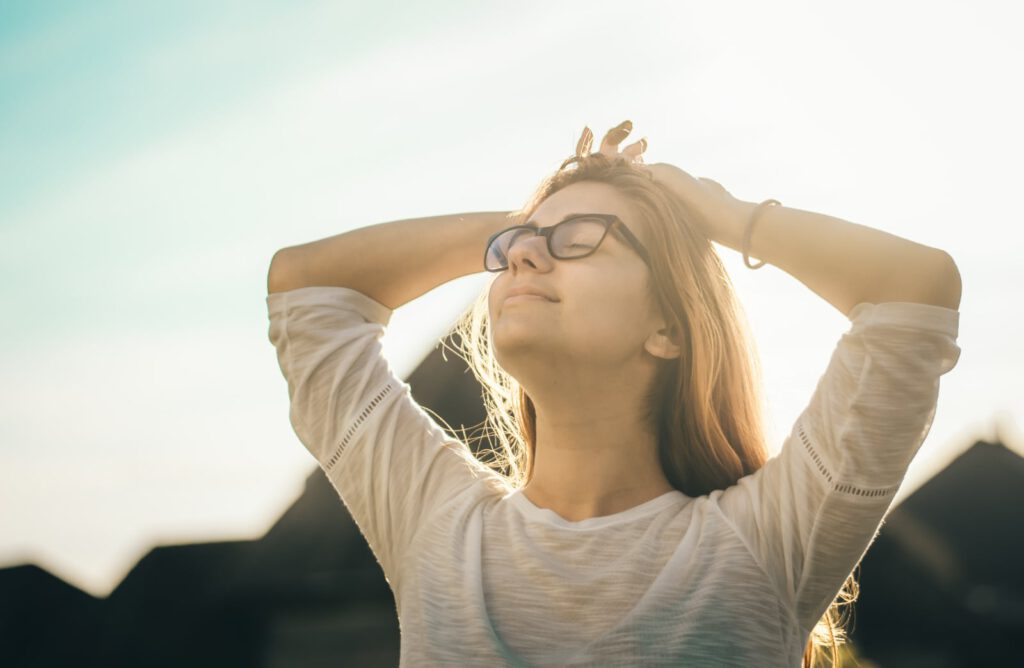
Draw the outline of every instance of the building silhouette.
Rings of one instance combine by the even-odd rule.
[[[0,570],[0,666],[41,666],[219,666],[302,667],[337,666],[398,666],[399,629],[394,599],[375,558],[340,499],[318,467],[307,479],[304,492],[260,539],[156,547],[140,560],[106,599],[94,598],[30,563]],[[880,666],[945,668],[988,665],[1024,665],[1024,463],[1024,459],[1000,443],[978,442],[891,511],[859,568],[860,596],[854,608],[851,638],[857,657]],[[415,399],[456,429],[480,427],[485,417],[480,387],[462,359],[437,347],[407,379]],[[477,451],[497,445],[481,438]]]

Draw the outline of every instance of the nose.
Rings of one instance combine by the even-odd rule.
[[[513,269],[513,274],[520,269],[522,265],[527,264],[535,269],[549,271],[555,260],[549,253],[547,247],[547,239],[539,234],[535,234],[529,237],[522,236],[516,240],[507,253],[509,269]]]

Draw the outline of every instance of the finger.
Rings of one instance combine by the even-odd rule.
[[[642,139],[629,145],[622,150],[622,154],[633,160],[642,160],[641,154],[646,150],[647,144],[646,138],[642,138]]]
[[[631,122],[627,120],[612,128],[607,132],[602,141],[601,148],[601,152],[606,152],[612,155],[618,153],[618,145],[624,140],[631,130],[632,126]]]
[[[617,147],[628,135],[632,128],[632,121],[626,120],[608,131],[602,140],[600,151],[603,153],[607,153],[612,156],[618,153]]]
[[[591,148],[594,135],[592,131],[586,125],[576,146],[575,155],[578,157],[583,157],[590,153]]]

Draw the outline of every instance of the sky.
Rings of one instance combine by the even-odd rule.
[[[106,596],[140,557],[157,545],[260,537],[298,496],[316,465],[289,425],[287,388],[267,333],[266,272],[275,250],[376,223],[437,214],[518,209],[540,181],[572,153],[584,124],[599,137],[623,119],[634,121],[633,139],[648,138],[646,162],[667,162],[717,181],[743,201],[779,200],[786,206],[828,214],[945,250],[956,260],[962,279],[958,365],[942,378],[935,421],[896,498],[898,503],[980,438],[1000,439],[1024,455],[1024,352],[1021,347],[1024,219],[1019,197],[1024,149],[1021,33],[1024,11],[1015,2],[632,2],[292,2],[8,2],[0,12],[0,351],[0,567],[34,562],[96,596]],[[717,246],[749,318],[764,369],[772,448],[777,449],[807,402],[849,320],[793,277],[771,265],[752,273],[734,250]],[[489,277],[484,271],[443,285],[395,311],[384,338],[384,354],[404,379],[431,350]]]

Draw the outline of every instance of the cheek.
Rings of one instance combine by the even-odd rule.
[[[594,315],[603,319],[618,319],[623,324],[635,322],[646,310],[647,295],[642,275],[631,272],[611,272],[589,277],[592,280],[582,280],[577,283],[580,301],[587,304]]]
[[[498,305],[496,295],[496,291],[494,287],[488,288],[487,304],[488,314],[490,322],[493,322],[498,312]]]
[[[644,329],[648,321],[648,299],[643,286],[634,281],[593,283],[593,289],[574,291],[572,302],[564,303],[562,324],[571,334],[573,339],[580,347],[593,353],[617,350],[627,353],[643,343],[647,333]]]

